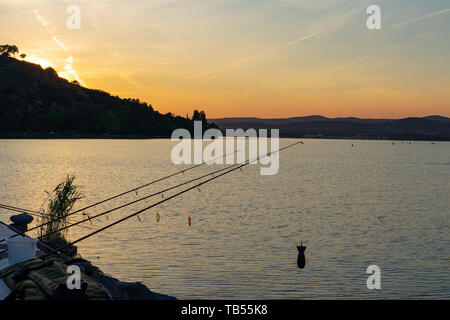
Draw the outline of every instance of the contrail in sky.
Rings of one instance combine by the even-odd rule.
[[[34,9],[35,10],[32,10],[36,17],[36,18],[41,25],[45,28],[49,25],[49,21],[46,19],[45,18],[45,17],[40,14],[38,10]]]
[[[202,76],[216,73],[227,69],[230,67],[251,59],[258,56],[264,55],[271,52],[290,46],[294,44],[308,39],[318,34],[319,33],[312,33],[312,34],[305,36],[302,37],[281,45],[262,51],[254,55],[237,60],[229,64],[219,68],[204,72],[194,75],[185,77],[178,80],[175,82],[178,82],[190,79],[197,78]]]
[[[63,43],[56,38],[56,36],[53,36],[52,39],[57,43],[60,48],[67,52],[68,49],[67,48],[64,44],[65,43]]]
[[[70,53],[66,45],[56,37],[53,33],[54,33],[53,29],[51,25],[51,21],[47,19],[42,15],[40,13],[36,8],[32,10],[36,17],[38,21],[44,28],[51,37],[51,38],[68,56],[68,57],[64,66],[64,71],[58,73],[58,75],[66,78],[70,76],[84,86],[87,85],[81,80],[73,66],[74,58]],[[52,29],[52,33],[51,30],[49,30]]]
[[[400,26],[418,21],[429,18],[435,16],[445,13],[450,12],[450,8],[446,9],[432,13],[419,17],[413,19],[398,23],[392,26],[391,28],[395,28]]]
[[[262,55],[290,46],[294,44],[308,39],[316,35],[317,35],[317,33],[313,33],[313,34],[308,35],[297,39],[284,44],[278,46],[261,52],[256,56]]]

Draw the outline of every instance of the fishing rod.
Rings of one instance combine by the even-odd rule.
[[[13,235],[7,238],[12,238],[18,236],[25,235],[27,232],[32,231],[46,225],[59,220],[93,207],[104,203],[130,193],[151,185],[162,181],[180,174],[183,174],[188,171],[198,168],[218,159],[220,159],[230,154],[236,153],[241,151],[236,149],[236,151],[225,154],[196,165],[191,167],[171,174],[161,178],[157,179],[145,184],[130,190],[121,193],[111,197],[95,203],[67,214],[67,215],[56,218],[48,221],[22,232]],[[6,240],[6,238],[0,241],[1,242]]]
[[[235,164],[224,168],[216,170],[216,171],[208,173],[199,177],[194,178],[177,185],[173,186],[141,198],[106,211],[100,213],[93,216],[85,215],[89,216],[83,220],[78,221],[61,228],[53,231],[44,236],[48,236],[67,229],[85,222],[94,219],[125,207],[147,199],[155,196],[161,194],[163,195],[166,192],[178,188],[182,186],[204,178],[209,176],[213,176],[218,173],[236,166],[240,164]],[[7,251],[6,249],[0,252],[1,254]],[[254,159],[250,160],[250,162],[257,161]],[[5,239],[0,240],[0,244],[1,242]],[[14,235],[9,238],[15,237]],[[41,240],[41,237],[37,238]]]
[[[141,201],[148,199],[157,195],[162,194],[162,195],[166,192],[178,188],[182,186],[204,178],[209,176],[213,176],[218,173],[236,166],[240,164],[235,164],[206,174],[189,180],[179,184],[162,190],[133,201],[114,208],[100,213],[93,216],[89,216],[83,220],[78,221],[46,234],[45,237],[70,228],[78,225],[85,222],[92,220],[123,208]],[[250,163],[258,160],[258,157],[251,160],[248,160]],[[7,251],[5,250],[0,252],[0,254]],[[41,240],[41,237],[36,238]],[[304,142],[298,142],[302,144]]]
[[[302,142],[297,142],[282,148],[276,151],[268,153],[264,156],[260,156],[253,160],[248,160],[243,163],[236,166],[222,173],[183,190],[171,196],[149,206],[129,215],[114,222],[105,226],[86,235],[78,239],[64,245],[40,257],[42,260],[68,247],[84,240],[94,235],[112,227],[118,224],[142,213],[161,204],[181,195],[187,192],[197,188],[220,177],[237,170],[247,165],[260,159],[261,158],[269,156],[274,153],[280,152],[301,143]]]
[[[142,201],[160,194],[164,194],[164,193],[182,186],[204,178],[209,176],[213,176],[218,173],[226,170],[238,165],[239,164],[234,164],[207,174],[189,180],[182,183],[165,189],[127,203],[100,213],[93,216],[89,216],[83,220],[78,221],[56,230],[51,231],[51,232],[46,234],[45,237],[70,228],[78,225],[85,222],[92,220],[123,208],[136,203]],[[4,250],[0,251],[0,255],[7,251],[7,249],[4,249]],[[41,240],[43,236],[36,238]],[[17,234],[10,237],[11,238],[19,234]],[[0,244],[1,242],[5,239],[0,240]]]
[[[10,210],[13,211],[18,212],[27,213],[34,216],[42,216],[42,212],[35,211],[33,210],[25,209],[8,205],[2,204],[0,204],[0,209]]]

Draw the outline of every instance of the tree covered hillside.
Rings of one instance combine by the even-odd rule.
[[[38,65],[15,59],[11,55],[15,50],[4,50],[0,54],[0,135],[4,137],[11,137],[49,135],[84,136],[96,135],[165,136],[170,136],[173,130],[180,128],[185,128],[192,131],[193,125],[193,120],[202,120],[206,126],[206,117],[204,112],[195,110],[192,119],[174,116],[170,113],[162,114],[154,110],[152,106],[137,99],[122,99],[103,91],[84,88],[75,82],[71,82],[59,77],[54,69],[50,68],[43,69]]]

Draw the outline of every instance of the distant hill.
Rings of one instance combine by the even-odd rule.
[[[450,118],[445,117],[436,115],[432,115],[434,116],[429,116],[425,117],[426,119],[442,122],[450,123]]]
[[[450,140],[450,118],[439,116],[430,116],[422,118],[388,119],[362,119],[353,117],[341,118],[329,118],[317,115],[312,116],[269,119],[263,119],[251,117],[243,118],[230,118],[210,119],[223,130],[228,128],[233,129],[239,128],[246,129],[250,128],[259,129],[280,129],[280,136],[285,137],[311,137],[334,138],[388,139],[405,140]]]
[[[15,59],[6,55],[0,55],[0,137],[74,137],[123,136],[135,137],[170,136],[173,130],[181,127],[193,131],[193,119],[175,116],[170,113],[162,114],[157,111],[150,105],[137,99],[122,99],[103,91],[85,88],[74,82],[70,82],[58,76],[55,70],[51,68],[44,69],[38,65]],[[195,112],[196,120],[203,120],[206,125],[206,115],[202,112]]]

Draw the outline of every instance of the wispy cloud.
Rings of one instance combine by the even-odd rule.
[[[306,36],[301,37],[292,41],[285,43],[269,49],[267,49],[251,56],[235,60],[235,61],[224,66],[219,68],[204,72],[189,76],[180,79],[175,82],[178,82],[199,77],[216,73],[228,69],[233,66],[237,65],[255,58],[256,57],[264,55],[284,48],[306,40],[317,35],[319,33],[313,33]]]
[[[361,61],[363,59],[361,58],[357,58],[359,59],[355,59],[349,62],[336,67],[335,68],[335,69],[339,69],[347,67],[355,64]]]
[[[237,95],[227,98],[220,99],[223,102],[229,102],[242,99],[251,95],[263,89],[275,87],[274,83],[269,85],[265,85],[244,90],[239,91]],[[315,77],[319,76],[325,73],[333,70],[342,69],[358,63],[364,59],[362,58],[357,58],[346,63],[339,65],[322,69],[313,74],[311,74],[307,77],[302,79],[303,82],[307,82]],[[283,83],[277,82],[276,85],[278,86],[281,84],[291,84],[293,80],[289,80]],[[231,95],[228,92],[227,95]]]
[[[86,84],[82,81],[78,75],[78,73],[74,70],[73,63],[73,57],[71,56],[69,56],[66,61],[65,65],[64,66],[64,71],[58,73],[58,75],[62,77],[67,79],[71,79],[75,80],[84,86],[86,86]]]
[[[44,28],[48,33],[53,41],[57,44],[59,48],[63,50],[68,56],[63,67],[63,71],[59,72],[58,71],[58,75],[62,77],[70,80],[74,80],[78,81],[82,85],[86,86],[83,80],[81,80],[73,65],[74,59],[70,53],[68,47],[60,40],[56,37],[54,29],[51,24],[51,20],[44,17],[37,9],[32,9],[33,13],[38,21]]]
[[[58,40],[56,36],[53,36],[52,39],[53,39],[55,43],[57,43],[60,48],[66,51],[68,50],[64,43],[62,43],[62,42]]]
[[[132,85],[138,89],[141,89],[142,87],[141,85],[126,74],[116,69],[115,68],[115,73],[122,79]]]
[[[263,51],[256,55],[263,55],[274,51],[279,50],[292,45],[299,42],[306,40],[317,35],[319,33],[313,33],[308,35],[294,40],[289,42]]]
[[[391,28],[395,28],[408,24],[415,22],[433,17],[439,15],[450,12],[450,8],[442,10],[433,13],[427,14],[423,16],[417,17],[416,18],[401,22],[393,25]]]
[[[50,21],[46,19],[43,15],[41,15],[37,9],[34,9],[32,10],[35,15],[36,18],[41,25],[45,28],[49,27]]]

